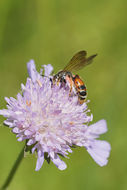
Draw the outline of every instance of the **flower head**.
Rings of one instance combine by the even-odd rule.
[[[60,159],[60,155],[67,157],[68,153],[72,153],[71,147],[74,145],[87,148],[86,149],[95,161],[97,163],[101,166],[103,166],[107,164],[110,151],[110,144],[105,141],[97,140],[100,134],[106,133],[107,129],[106,121],[102,120],[92,125],[88,125],[92,120],[92,114],[88,113],[89,111],[87,105],[88,101],[83,103],[82,106],[78,104],[78,96],[69,96],[69,90],[60,87],[60,85],[56,85],[52,86],[50,78],[50,75],[53,69],[52,65],[44,65],[44,70],[46,77],[41,76],[41,74],[36,71],[36,69],[33,59],[27,65],[29,76],[27,79],[26,85],[21,84],[22,93],[18,93],[16,99],[12,98],[5,98],[7,105],[7,109],[0,110],[0,114],[7,118],[3,123],[7,125],[12,128],[12,132],[16,134],[18,141],[22,141],[26,140],[27,144],[26,146],[31,148],[31,153],[37,152],[37,157],[36,170],[40,169],[44,161],[44,159],[52,161],[60,170],[64,170],[66,168],[66,164]]]

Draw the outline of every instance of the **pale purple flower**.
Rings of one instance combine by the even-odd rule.
[[[50,159],[60,170],[64,170],[67,166],[60,158],[60,155],[67,157],[68,153],[72,153],[72,146],[74,145],[82,147],[85,147],[96,163],[102,166],[106,165],[108,161],[107,159],[110,153],[110,145],[107,141],[97,140],[99,136],[107,131],[107,125],[105,120],[101,120],[95,124],[89,125],[89,122],[91,122],[93,117],[88,109],[87,105],[88,101],[83,103],[82,106],[78,104],[78,96],[69,96],[69,91],[63,87],[61,89],[60,85],[56,85],[52,86],[50,78],[50,75],[53,69],[52,65],[43,65],[46,78],[42,76],[37,72],[33,59],[27,65],[29,76],[27,79],[26,85],[21,84],[22,93],[17,93],[17,98],[5,98],[7,105],[7,109],[0,110],[0,114],[7,118],[4,124],[8,125],[16,135],[18,141],[22,141],[27,140],[27,147],[31,147],[31,153],[37,152],[37,157],[36,170],[40,169],[45,159]]]

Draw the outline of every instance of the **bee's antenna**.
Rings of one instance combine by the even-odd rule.
[[[42,74],[40,75],[47,78],[52,82],[52,78],[49,77]]]
[[[51,78],[42,74],[41,75],[41,76],[46,77],[50,79]]]

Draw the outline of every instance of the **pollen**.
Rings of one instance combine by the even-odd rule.
[[[74,125],[74,122],[69,122],[70,125]]]
[[[38,80],[36,80],[39,86],[42,87],[41,81],[37,79]]]
[[[26,105],[30,107],[31,105],[31,100],[29,101],[30,100],[26,100]]]

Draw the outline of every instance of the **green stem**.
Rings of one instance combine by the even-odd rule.
[[[24,146],[20,153],[12,168],[6,180],[5,181],[5,182],[1,188],[0,189],[1,190],[6,190],[13,178],[22,160],[24,156]]]

